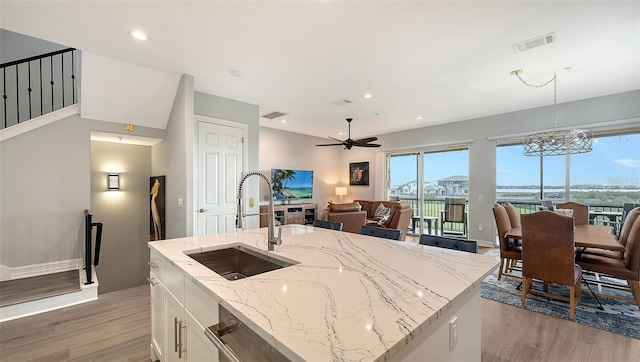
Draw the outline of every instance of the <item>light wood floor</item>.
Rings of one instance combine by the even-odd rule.
[[[0,323],[0,361],[149,361],[150,321],[149,287],[147,285],[101,295],[97,301],[8,322]],[[482,361],[587,361],[638,362],[640,354],[640,340],[625,337],[562,319],[552,317],[482,298]]]
[[[38,276],[4,281],[0,282],[0,306],[6,306],[39,299],[80,290],[80,286],[79,269]]]

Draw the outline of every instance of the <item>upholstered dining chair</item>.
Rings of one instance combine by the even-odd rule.
[[[573,217],[575,221],[575,225],[585,225],[589,224],[589,206],[587,205],[574,202],[567,202],[563,203],[558,203],[555,205],[555,209],[569,209],[573,210]]]
[[[343,223],[326,221],[317,219],[319,220],[314,220],[313,226],[316,227],[335,230],[340,231],[342,231],[343,227]]]
[[[627,281],[630,290],[639,309],[640,309],[640,217],[636,217],[632,225],[628,219],[629,227],[629,231],[626,243],[624,256],[616,255],[609,256],[589,254],[582,254],[576,259],[578,264],[585,270],[606,274]]]
[[[496,203],[493,207],[493,211],[497,228],[501,262],[498,274],[498,280],[501,280],[503,275],[518,279],[521,279],[521,277],[512,273],[516,265],[521,259],[521,252],[522,248],[516,244],[513,240],[507,237],[507,233],[512,229],[510,221],[507,212],[503,206]]]
[[[444,237],[426,234],[420,234],[419,244],[424,245],[456,250],[473,253],[478,253],[478,242],[474,240],[469,240],[457,238],[449,237]]]
[[[521,226],[520,215],[516,208],[513,204],[512,204],[508,202],[503,205],[505,209],[507,212],[510,222],[512,228]]]
[[[373,226],[362,226],[360,234],[370,236],[372,236],[400,241],[402,238],[402,234],[401,230],[384,228]]]
[[[570,302],[570,319],[575,319],[575,306],[580,304],[582,268],[575,263],[574,222],[573,218],[548,211],[542,211],[534,213],[522,215],[521,219],[522,225],[522,274],[523,278],[522,295],[522,306],[526,308],[526,298],[529,293],[541,295]],[[570,286],[570,298],[552,294],[547,292],[547,283],[555,283]],[[543,291],[533,290],[533,278],[545,282]]]

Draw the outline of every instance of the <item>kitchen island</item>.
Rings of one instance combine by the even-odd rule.
[[[229,311],[290,360],[323,361],[480,360],[480,282],[498,266],[498,258],[449,250],[299,225],[282,226],[282,243],[273,253],[266,250],[267,228],[150,242],[152,255],[158,255],[164,263],[181,272],[187,282]],[[218,249],[238,244],[246,245],[263,254],[272,254],[298,264],[230,282],[191,258],[187,254]],[[207,304],[210,309],[210,313],[217,316],[217,305]]]

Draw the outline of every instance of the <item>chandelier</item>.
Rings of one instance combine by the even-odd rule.
[[[521,76],[522,70],[514,70],[510,74],[517,76],[523,84],[530,87],[537,88],[541,88],[553,82],[554,91],[553,114],[553,131],[534,134],[522,138],[523,150],[524,156],[551,156],[586,153],[592,151],[592,132],[587,130],[578,130],[564,131],[556,130],[557,114],[557,102],[556,81],[557,77],[555,73],[553,78],[544,84],[538,85],[532,85],[523,80]]]

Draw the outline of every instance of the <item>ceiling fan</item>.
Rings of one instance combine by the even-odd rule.
[[[353,147],[380,147],[380,144],[375,144],[369,143],[377,140],[377,137],[371,137],[354,140],[350,138],[350,127],[352,118],[347,118],[346,120],[348,123],[348,138],[343,141],[329,136],[329,138],[340,143],[324,144],[320,144],[315,146],[338,146],[343,145],[345,149],[349,150]]]

